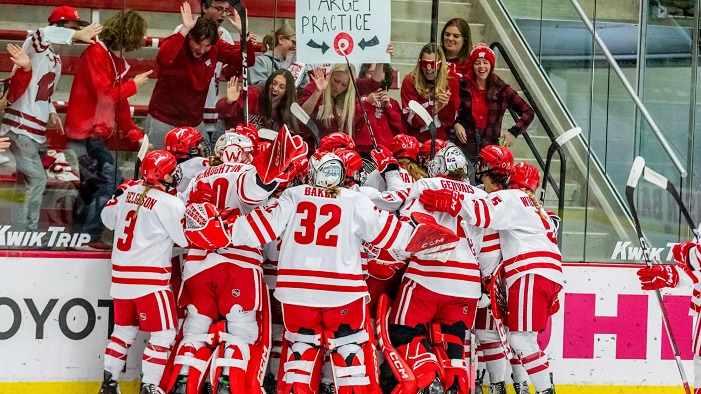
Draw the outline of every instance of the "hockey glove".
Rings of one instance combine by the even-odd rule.
[[[118,197],[122,195],[129,187],[142,183],[138,180],[134,180],[130,179],[129,180],[125,180],[123,183],[118,186],[114,193],[113,197]]]
[[[424,206],[426,210],[433,212],[433,211],[449,213],[451,216],[456,217],[459,213],[462,207],[462,202],[460,201],[464,198],[459,192],[452,192],[446,189],[436,190],[426,189],[421,194],[419,200]]]
[[[220,213],[218,209],[211,203],[204,203],[202,204],[192,204],[188,205],[185,215],[185,221],[186,225],[185,232],[186,237],[190,243],[200,248],[207,250],[212,250],[228,246],[231,242],[231,227],[239,215],[238,210],[226,210]]]
[[[658,290],[667,287],[673,288],[676,287],[679,281],[679,275],[674,265],[654,265],[653,266],[644,268],[637,271],[637,274],[641,283],[641,288],[644,290]]]
[[[698,247],[698,244],[694,242],[683,242],[672,246],[672,252],[674,261],[683,266],[693,270],[700,267],[692,267],[690,264],[689,254],[690,254],[692,248]]]
[[[377,169],[380,173],[384,173],[385,171],[398,170],[399,164],[397,160],[393,156],[391,152],[385,147],[379,144],[378,149],[371,150],[371,156],[374,163]]]
[[[206,183],[198,183],[194,189],[190,194],[187,204],[192,204],[213,203],[214,201],[214,193],[210,185]]]
[[[371,260],[370,260],[367,265],[368,273],[370,276],[378,280],[387,280],[393,277],[395,273],[402,269],[407,263],[400,261]]]

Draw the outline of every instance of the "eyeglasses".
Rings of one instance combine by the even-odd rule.
[[[214,9],[218,12],[224,15],[231,15],[231,11],[229,8],[225,8],[220,6],[212,6],[210,7]]]

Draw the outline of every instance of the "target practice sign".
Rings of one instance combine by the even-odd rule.
[[[345,63],[344,53],[351,63],[390,63],[390,56],[386,52],[391,36],[391,0],[297,0],[296,5],[297,54],[299,62],[308,63]]]

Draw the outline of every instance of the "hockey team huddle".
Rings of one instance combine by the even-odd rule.
[[[489,145],[481,149],[475,170],[480,187],[469,184],[467,159],[459,147],[439,140],[422,143],[408,135],[395,135],[389,147],[380,146],[371,152],[372,164],[363,161],[350,137],[337,131],[323,138],[318,149],[310,156],[306,143],[283,127],[272,142],[259,141],[256,128],[240,125],[218,138],[211,157],[199,131],[189,127],[173,129],[165,136],[164,149],[148,152],[140,164],[141,180],[122,183],[102,213],[102,222],[114,232],[111,295],[114,299],[114,330],[105,353],[105,373],[100,393],[116,393],[128,351],[140,330],[152,333],[142,358],[142,393],[323,393],[458,393],[481,392],[484,367],[489,374],[490,393],[506,393],[505,378],[511,373],[518,393],[529,393],[529,379],[537,393],[555,393],[547,357],[537,344],[537,335],[559,308],[558,296],[563,281],[555,215],[545,211],[533,194],[540,181],[538,170],[528,163],[514,164],[513,154],[505,146]],[[477,350],[482,352],[479,365],[472,361]]]

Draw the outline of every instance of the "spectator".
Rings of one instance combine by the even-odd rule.
[[[365,64],[361,66],[360,78],[371,79],[375,71],[379,69],[383,71],[383,78],[379,89],[363,97],[362,102],[372,128],[377,144],[385,146],[389,146],[394,135],[404,134],[405,130],[402,120],[401,106],[397,101],[389,96],[388,90],[393,84],[393,68],[388,64]],[[364,122],[358,125],[358,130],[354,138],[358,152],[365,156],[369,155],[373,147],[367,126]]]
[[[291,130],[298,130],[298,125],[296,119],[290,110],[290,106],[298,100],[292,75],[287,69],[278,69],[270,75],[262,88],[258,86],[250,86],[248,91],[249,103],[249,122],[259,129],[265,128],[277,131],[284,124]],[[217,110],[227,129],[235,128],[239,123],[244,123],[243,114],[243,99],[240,94],[241,90],[236,77],[232,77],[227,86],[227,95],[219,100],[217,104]]]
[[[193,19],[189,3],[185,2],[181,7],[181,13],[183,24],[179,32],[168,37],[162,43],[156,59],[159,66],[159,73],[155,88],[149,104],[149,111],[146,122],[150,139],[157,149],[163,149],[164,135],[173,128],[185,126],[196,127],[208,141],[203,122],[204,109],[208,91],[217,63],[221,62],[235,68],[236,72],[240,71],[242,64],[241,50],[219,39],[218,28],[216,22],[208,18]],[[252,35],[248,41],[248,66],[252,66],[255,61]]]
[[[469,25],[463,18],[455,18],[448,21],[444,27],[441,36],[442,38],[441,47],[445,54],[447,63],[448,71],[452,74],[459,78],[464,76],[467,71],[470,67],[466,61],[470,54],[470,49],[472,45],[471,33]]]
[[[534,114],[532,109],[513,89],[494,73],[495,61],[494,52],[482,42],[475,46],[467,63],[472,67],[460,82],[460,105],[459,116],[455,126],[455,133],[458,141],[469,159],[473,160],[482,148],[488,145],[499,144],[504,113],[509,109],[514,110],[519,117],[514,125],[504,135],[503,145],[508,147],[512,146],[517,136],[526,130],[532,121]]]
[[[29,230],[37,230],[42,198],[47,179],[42,163],[42,159],[46,153],[46,126],[55,126],[59,133],[63,134],[63,125],[51,101],[54,88],[58,83],[61,72],[61,60],[55,49],[60,44],[70,44],[75,40],[90,42],[101,31],[101,26],[96,24],[89,25],[81,20],[76,10],[67,6],[56,7],[48,19],[49,25],[34,32],[25,40],[21,52],[17,46],[7,46],[12,58],[15,63],[14,73],[25,74],[31,69],[31,73],[24,76],[30,80],[25,89],[20,88],[11,98],[0,125],[0,134],[9,137],[11,142],[10,150],[16,161],[16,186],[18,192],[24,195],[22,208],[12,210],[12,223],[16,231]],[[78,30],[82,26],[88,26],[82,30]]]
[[[333,132],[343,132],[353,138],[354,127],[362,121],[362,116],[359,108],[356,108],[355,93],[350,80],[351,76],[347,64],[335,64],[327,74],[320,68],[316,68],[310,82],[299,95],[299,101],[302,107],[317,124],[321,138]]]
[[[265,83],[270,75],[276,70],[281,69],[288,69],[292,74],[295,86],[306,86],[308,79],[306,71],[304,66],[289,60],[291,52],[295,51],[296,47],[296,32],[294,28],[289,25],[285,24],[272,33],[266,35],[263,40],[263,53],[256,56],[256,63],[249,71],[249,80],[252,85],[257,85]]]
[[[100,35],[101,40],[87,47],[79,59],[70,94],[70,103],[66,116],[66,131],[69,147],[78,155],[81,180],[81,189],[73,211],[75,229],[90,234],[91,240],[88,246],[99,249],[112,249],[100,240],[103,229],[100,219],[100,212],[116,188],[123,180],[122,174],[117,170],[115,160],[108,146],[118,141],[136,144],[142,140],[143,134],[132,121],[128,99],[137,93],[137,89],[146,83],[151,71],[136,75],[133,80],[125,80],[129,67],[121,54],[137,50],[142,46],[147,27],[146,21],[134,11],[121,11],[105,21],[104,29]]]
[[[223,63],[217,62],[214,75],[211,80],[207,93],[204,110],[204,127],[207,135],[203,137],[207,144],[213,146],[216,139],[223,133],[224,128],[219,126],[218,121],[219,118],[216,109],[216,104],[219,97],[219,79],[222,72]],[[231,35],[222,25],[224,21],[225,17],[232,14],[233,10],[234,20],[228,18],[241,35],[241,21],[237,12],[230,7],[229,1],[221,0],[201,0],[201,17],[205,17],[213,20],[218,25],[219,38],[229,44],[233,45],[234,41]],[[182,24],[176,27],[173,34],[180,32]]]
[[[460,102],[458,93],[459,85],[457,79],[448,73],[444,55],[442,49],[435,44],[426,44],[420,52],[416,66],[413,71],[404,78],[401,88],[401,99],[404,119],[406,124],[407,134],[415,136],[421,142],[431,139],[429,133],[425,133],[428,129],[428,125],[424,124],[423,120],[410,109],[408,105],[411,100],[416,101],[427,109],[428,113],[433,115],[437,131],[437,139],[447,140],[447,129],[454,124]]]
[[[17,67],[11,77],[4,80],[0,80],[0,120],[4,117],[5,110],[9,102],[15,102],[23,95],[32,79],[31,65],[31,61],[25,51],[21,48],[13,44],[7,44],[7,50],[10,55],[10,59]],[[10,146],[9,137],[0,137],[0,152],[4,152]],[[4,155],[0,155],[0,165],[9,163],[10,159]]]

